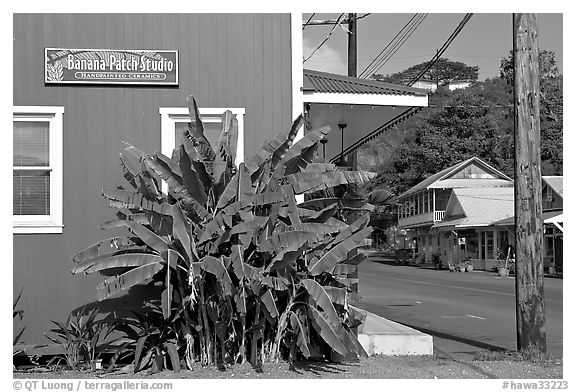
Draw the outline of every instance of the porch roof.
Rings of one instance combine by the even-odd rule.
[[[454,189],[449,202],[449,208],[446,213],[446,219],[442,221],[435,223],[432,227],[438,228],[447,227],[461,228],[466,227],[485,227],[514,215],[514,189],[509,187],[500,188],[472,188]],[[450,216],[450,212],[451,205],[454,210],[461,210],[462,213]]]
[[[563,198],[563,176],[542,176],[542,180],[556,192],[559,196]]]
[[[374,94],[397,95],[427,96],[428,91],[421,89],[378,81],[358,78],[323,72],[306,69],[304,71],[303,92],[326,93],[349,94]]]
[[[563,211],[546,211],[542,213],[542,220],[544,224],[548,224],[563,223]],[[496,226],[514,226],[515,222],[515,218],[516,217],[512,216],[493,223]]]

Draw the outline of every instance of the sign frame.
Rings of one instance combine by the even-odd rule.
[[[100,49],[78,48],[44,48],[44,82],[47,86],[70,85],[123,85],[146,86],[179,86],[179,51],[170,49]],[[110,57],[115,53],[124,56],[139,57],[141,62],[144,56],[147,60],[159,62],[167,66],[169,62],[173,62],[173,70],[167,71],[109,70],[75,70],[74,77],[81,72],[85,73],[117,75],[164,75],[164,79],[141,79],[126,77],[109,78],[103,77],[96,79],[77,79],[71,78],[65,79],[64,72],[63,59],[55,60],[56,57],[49,58],[50,51],[64,52],[68,51],[67,55],[74,55],[80,53],[90,53],[96,58],[87,61],[97,61],[106,66],[112,67],[109,63]],[[169,54],[174,57],[164,63],[165,58],[161,54]],[[67,73],[73,72],[66,67]],[[161,59],[153,58],[160,56]],[[140,62],[137,63],[141,66]]]

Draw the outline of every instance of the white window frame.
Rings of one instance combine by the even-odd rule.
[[[63,229],[63,208],[62,204],[63,196],[63,121],[64,107],[58,106],[13,106],[13,121],[48,122],[49,126],[49,166],[45,167],[23,167],[13,166],[13,170],[50,170],[50,215],[13,215],[13,233],[21,234],[62,233]]]
[[[160,107],[159,112],[161,119],[161,153],[166,156],[171,157],[172,152],[175,147],[175,131],[177,123],[187,123],[191,122],[188,108],[180,107]],[[221,122],[221,115],[228,110],[236,117],[238,124],[237,149],[236,148],[235,163],[236,167],[239,167],[240,163],[244,162],[244,122],[245,108],[198,108],[202,117],[202,122]],[[167,190],[166,185],[163,180],[163,191]]]

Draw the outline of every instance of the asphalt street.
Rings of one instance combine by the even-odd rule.
[[[495,273],[480,271],[460,273],[408,266],[386,264],[383,259],[371,258],[361,263],[359,269],[359,293],[361,298],[358,306],[386,318],[418,329],[433,336],[435,352],[453,354],[472,354],[479,349],[489,349],[499,347],[516,350],[515,286],[515,277],[501,278]],[[563,328],[562,297],[563,279],[544,278],[546,330],[548,352],[558,357],[562,357]]]

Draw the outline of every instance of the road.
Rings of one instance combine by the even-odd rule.
[[[358,306],[388,319],[414,327],[434,336],[435,348],[445,352],[461,350],[453,342],[465,343],[474,347],[487,348],[492,346],[516,349],[515,288],[515,277],[500,278],[494,273],[479,271],[461,273],[406,266],[393,265],[374,261],[379,259],[366,259],[359,267],[359,292],[361,299]],[[563,279],[544,278],[546,328],[548,352],[557,357],[562,357],[562,297]]]

